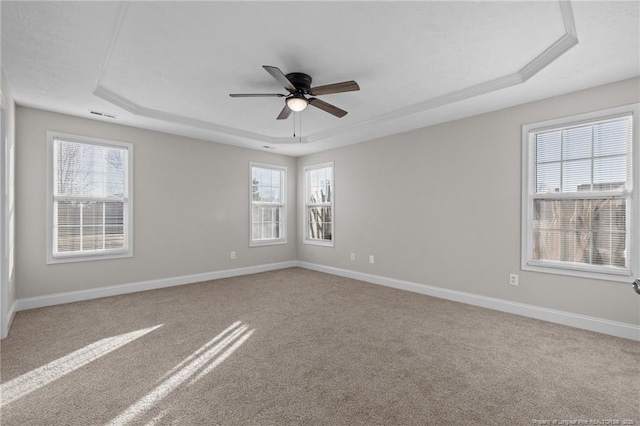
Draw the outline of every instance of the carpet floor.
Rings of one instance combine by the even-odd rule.
[[[1,425],[168,425],[172,424],[271,425],[294,424],[327,425],[494,425],[581,424],[640,424],[640,343],[298,268],[277,271],[17,312],[10,335],[1,345]]]

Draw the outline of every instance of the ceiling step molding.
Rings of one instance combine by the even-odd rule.
[[[356,132],[365,127],[377,126],[453,103],[511,87],[526,82],[573,47],[579,43],[571,4],[569,0],[560,0],[559,4],[565,30],[564,34],[550,46],[517,72],[432,98],[422,102],[401,108],[373,119],[346,126],[340,126],[304,137],[272,137],[210,122],[142,106],[110,90],[103,85],[104,77],[108,70],[110,61],[117,44],[118,38],[127,14],[128,3],[121,4],[110,42],[98,76],[93,94],[110,103],[135,115],[213,132],[222,138],[232,138],[236,140],[273,144],[312,143],[340,135]]]
[[[274,143],[273,138],[263,135],[217,124],[162,111],[140,106],[100,85],[94,90],[93,94],[98,97],[122,109],[138,116],[169,122],[186,126],[200,128],[227,135],[270,143]]]
[[[350,131],[354,131],[365,127],[382,124],[449,104],[521,84],[525,82],[579,43],[575,31],[575,23],[570,1],[560,1],[561,12],[566,32],[553,44],[532,60],[520,70],[514,73],[449,93],[412,105],[405,107],[368,121],[358,123],[349,127],[338,128],[308,136],[308,142],[315,142]]]

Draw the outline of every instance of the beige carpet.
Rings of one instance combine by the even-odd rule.
[[[640,343],[301,269],[295,268],[278,271],[21,312],[17,313],[10,335],[1,346],[2,425],[205,424],[267,425],[282,424],[354,425],[359,424],[411,425],[530,425],[553,420],[630,421],[640,426]]]

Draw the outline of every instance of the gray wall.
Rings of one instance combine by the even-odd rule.
[[[17,245],[16,249],[17,297],[22,298],[143,281],[295,260],[296,256],[295,175],[296,159],[288,157],[145,130],[22,107],[16,109],[17,167]],[[45,247],[46,134],[48,130],[127,142],[134,144],[134,197],[133,206],[134,258],[47,265]],[[286,166],[288,175],[288,245],[249,248],[249,161],[255,161]],[[237,251],[237,260],[230,260],[230,251]]]
[[[1,215],[3,222],[0,227],[0,313],[1,317],[0,324],[0,337],[6,337],[11,319],[11,311],[16,299],[14,257],[15,246],[14,241],[15,210],[14,199],[14,183],[15,134],[15,106],[11,91],[3,71],[0,71],[0,93],[3,99],[2,106],[4,111],[3,134],[4,138],[0,144],[0,160],[2,172],[0,176],[0,189],[2,193],[0,204]]]
[[[521,124],[640,102],[640,79],[634,79],[304,157],[299,159],[21,107],[16,108],[17,203],[16,256],[17,298],[21,298],[293,260],[298,260],[430,285],[633,324],[640,324],[640,304],[628,284],[520,271]],[[134,258],[50,265],[45,265],[45,243],[46,133],[50,130],[134,143]],[[288,245],[248,248],[248,174],[249,160],[288,166]],[[335,248],[301,244],[297,235],[302,235],[302,172],[303,166],[335,160]],[[521,275],[518,288],[507,284],[509,272]],[[231,250],[238,251],[238,260],[229,260]],[[369,254],[375,255],[375,265],[367,263]],[[349,261],[351,252],[356,253],[356,261]]]
[[[628,284],[520,271],[521,178],[521,124],[640,102],[640,79],[633,79],[401,134],[299,158],[298,173],[301,179],[303,166],[335,160],[335,248],[298,244],[298,260],[503,299],[633,324],[640,324],[640,303]],[[302,235],[303,182],[299,181],[298,233]],[[508,286],[508,273],[519,273],[519,287]],[[369,254],[375,255],[375,264],[368,264]],[[356,253],[356,261],[349,260],[351,252]]]

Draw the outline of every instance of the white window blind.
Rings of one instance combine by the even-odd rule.
[[[112,145],[104,143],[91,143],[64,135],[51,137],[52,174],[50,184],[52,188],[51,204],[51,258],[56,259],[72,259],[87,256],[94,258],[101,255],[126,254],[130,251],[130,232],[129,209],[130,204],[129,177],[130,146],[126,144]]]
[[[552,193],[574,193],[614,191],[620,194],[631,187],[631,169],[632,122],[631,115],[592,123],[557,129],[534,132],[535,144],[536,194]]]
[[[285,187],[286,169],[282,167],[251,163],[250,167],[251,173],[251,238],[250,245],[261,245],[282,243],[286,242],[285,199]]]
[[[334,195],[333,163],[326,164],[305,168],[305,242],[326,245],[333,245],[333,239],[334,211],[333,207]]]
[[[609,274],[630,275],[632,243],[631,236],[633,198],[633,114],[630,112],[602,118],[528,130],[528,138],[530,158],[528,164],[530,181],[527,208],[527,264]]]

